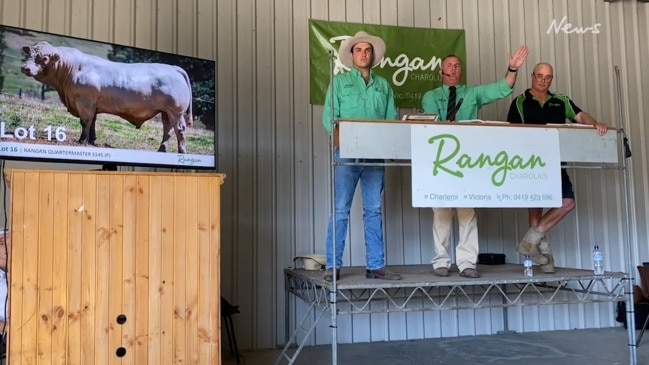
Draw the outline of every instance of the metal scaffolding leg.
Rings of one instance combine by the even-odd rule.
[[[503,329],[502,331],[498,331],[497,334],[512,334],[516,332],[514,331],[509,329],[508,312],[508,308],[503,306],[502,310],[503,314]],[[503,304],[506,305],[507,303],[507,299],[504,295],[501,299]],[[507,293],[507,284],[503,284],[502,288],[503,292]]]
[[[278,365],[282,363],[282,359],[286,359],[289,365],[293,364],[320,320],[327,309],[325,308],[317,311],[316,318],[308,329],[303,326],[306,321],[312,313],[313,310],[317,308],[317,303],[313,302],[293,333],[285,345],[282,352],[274,364]],[[289,350],[294,343],[297,344],[297,336],[301,331],[304,335],[295,352],[290,357]]]

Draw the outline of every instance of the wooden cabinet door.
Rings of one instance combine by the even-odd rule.
[[[220,364],[220,187],[225,176],[221,174],[21,170],[12,170],[10,174],[11,204],[11,237],[9,265],[9,360],[11,364],[152,364]]]

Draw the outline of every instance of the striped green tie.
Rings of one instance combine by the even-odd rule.
[[[449,115],[454,109],[456,105],[456,87],[454,86],[450,86],[449,89],[449,95],[447,111],[446,115],[448,120]]]

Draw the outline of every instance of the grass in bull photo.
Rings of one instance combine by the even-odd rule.
[[[9,138],[16,142],[27,143],[66,145],[71,146],[80,146],[78,140],[81,132],[78,118],[71,115],[62,104],[30,98],[21,98],[15,95],[5,94],[0,94],[0,123],[4,123],[4,134],[0,139]],[[159,147],[162,130],[162,125],[158,116],[148,121],[139,129],[118,117],[107,114],[99,114],[97,118],[97,147],[155,151]],[[196,154],[208,155],[213,153],[213,133],[203,128],[194,127],[187,127],[186,136],[186,142],[189,153]],[[15,138],[16,129],[21,127],[27,129],[33,126],[35,139],[26,138],[22,139]],[[57,141],[56,135],[58,127],[62,127],[65,134],[65,141]],[[169,143],[169,152],[177,152],[177,144]]]

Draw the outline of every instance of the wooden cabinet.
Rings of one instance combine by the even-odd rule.
[[[12,364],[152,364],[220,364],[220,187],[224,179],[223,174],[76,171],[13,170],[10,174],[11,204],[11,243],[9,267],[10,294],[8,362]]]

